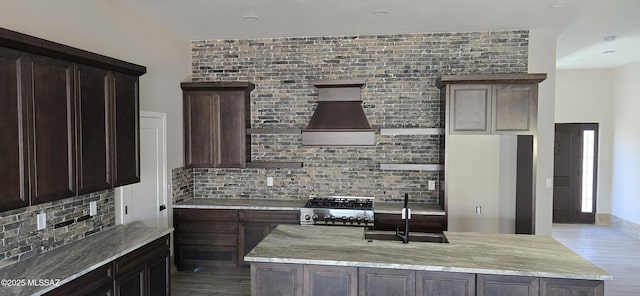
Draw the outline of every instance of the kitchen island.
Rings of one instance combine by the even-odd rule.
[[[479,233],[463,233],[445,232],[448,243],[411,242],[407,245],[397,241],[365,240],[363,228],[331,226],[304,226],[280,225],[244,257],[246,262],[251,262],[252,295],[480,295],[574,295],[562,293],[584,293],[578,295],[604,295],[604,281],[612,278],[608,273],[581,257],[550,237],[540,236]]]

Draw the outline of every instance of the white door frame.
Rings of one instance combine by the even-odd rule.
[[[140,111],[140,119],[145,118],[149,118],[160,119],[162,123],[162,134],[163,140],[161,145],[163,146],[161,181],[163,190],[160,189],[161,199],[167,208],[159,214],[161,215],[165,215],[168,225],[164,225],[168,227],[170,223],[169,219],[170,217],[169,212],[172,211],[172,206],[170,202],[168,202],[168,192],[167,167],[167,139],[166,130],[167,132],[166,113],[144,111]],[[128,222],[125,216],[125,198],[130,197],[130,190],[127,186],[115,187],[115,211],[116,225],[123,224]],[[140,153],[144,153],[142,150]]]

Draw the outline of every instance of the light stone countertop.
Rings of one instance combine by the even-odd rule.
[[[446,214],[443,208],[439,205],[435,204],[413,203],[409,203],[408,206],[410,209],[412,215],[424,215],[443,216]],[[401,214],[404,203],[392,202],[376,202],[374,205],[374,213],[389,214]]]
[[[188,209],[225,209],[264,210],[298,210],[305,205],[307,199],[297,200],[260,199],[203,198],[196,198],[173,205],[173,208]],[[446,215],[441,206],[437,205],[416,203],[411,203],[409,206],[413,215]],[[393,214],[400,214],[404,203],[390,202],[376,202],[374,205],[374,212],[378,213]]]
[[[46,280],[59,279],[58,285],[62,285],[75,279],[138,248],[147,244],[173,231],[173,228],[148,228],[136,223],[119,225],[55,249],[7,266],[0,268],[0,280]],[[41,295],[56,288],[58,286],[10,286],[4,283],[0,288],[0,295]]]
[[[185,209],[225,209],[264,210],[298,210],[305,205],[307,200],[288,200],[266,199],[234,199],[228,198],[224,199],[218,198],[196,198],[173,205],[174,209],[178,208]]]
[[[368,241],[363,238],[363,228],[335,226],[306,226],[280,225],[261,242],[245,257],[245,261],[262,262],[325,265],[401,269],[484,274],[595,280],[608,280],[612,278],[606,271],[589,262],[549,236],[478,233],[466,233],[444,232],[450,243],[434,243],[412,242],[406,245],[399,241]]]

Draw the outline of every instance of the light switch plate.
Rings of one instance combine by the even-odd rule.
[[[428,190],[431,191],[435,190],[435,181],[433,180],[429,180],[428,183]]]
[[[97,202],[95,201],[91,201],[89,205],[90,205],[90,209],[89,214],[91,216],[95,216],[97,213]]]
[[[553,179],[551,178],[546,178],[546,187],[549,188],[553,188]]]
[[[273,185],[273,177],[267,177],[267,185],[268,187],[272,187]]]
[[[39,213],[41,214],[37,214],[37,230],[41,230],[46,228],[46,213]]]

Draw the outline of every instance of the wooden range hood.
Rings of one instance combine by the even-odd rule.
[[[374,134],[375,130],[371,128],[363,109],[361,98],[361,87],[365,84],[365,80],[321,80],[312,82],[318,90],[318,104],[307,127],[302,132],[304,146],[374,146]]]

